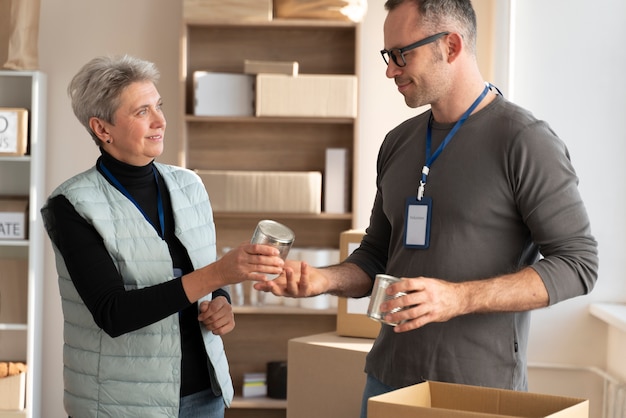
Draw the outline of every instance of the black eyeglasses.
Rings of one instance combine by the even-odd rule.
[[[444,36],[449,34],[449,32],[441,32],[423,39],[404,47],[400,48],[393,48],[389,50],[384,49],[380,51],[384,61],[385,61],[386,65],[389,65],[389,56],[396,66],[401,67],[407,66],[405,60],[404,53],[419,47],[433,42]]]

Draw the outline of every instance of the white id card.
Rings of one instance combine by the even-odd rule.
[[[432,200],[430,197],[424,197],[418,201],[416,197],[408,197],[406,203],[405,241],[404,244],[406,248],[425,249],[429,247]]]

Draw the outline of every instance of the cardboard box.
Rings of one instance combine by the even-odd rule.
[[[0,323],[21,324],[27,324],[28,290],[28,260],[25,258],[0,258]]]
[[[254,89],[255,75],[227,73],[219,73],[203,71],[196,71],[193,73],[194,91],[194,115],[199,116],[254,116]]]
[[[352,75],[322,75],[302,74],[295,77],[279,74],[258,74],[256,84],[256,116],[293,117],[341,117],[354,118],[357,114],[357,77]]]
[[[291,339],[288,343],[287,418],[336,418],[359,417],[363,390],[367,376],[364,371],[365,359],[373,344],[373,340],[342,337],[332,332]]]
[[[0,410],[23,410],[25,407],[25,403],[26,373],[19,373],[19,374],[12,376],[0,378]]]
[[[244,60],[244,73],[249,74],[271,73],[272,74],[281,74],[293,76],[297,76],[299,71],[299,63],[295,61],[290,62],[274,61],[266,61]]]
[[[376,338],[380,330],[381,324],[366,315],[370,297],[358,298],[360,299],[346,298],[339,298],[337,312],[337,333],[342,336],[369,338]],[[340,238],[340,259],[343,260],[355,250],[359,245],[366,231],[362,230],[349,230],[341,233]]]
[[[0,240],[23,240],[28,238],[28,198],[2,198],[0,201]]]
[[[208,22],[212,22],[235,21],[240,22],[271,21],[273,16],[273,0],[184,0],[183,3],[183,18],[189,20],[200,20]]]
[[[20,108],[6,108],[0,107],[0,155],[9,156],[22,156],[27,153],[28,145],[28,110]]]
[[[368,418],[410,418],[418,416],[422,418],[499,418],[589,418],[589,401],[584,399],[564,397],[474,386],[427,381],[423,383],[407,387],[381,395],[373,397],[368,400]]]
[[[322,176],[321,172],[236,171],[220,170],[197,170],[207,190],[214,211],[241,212],[317,213],[321,213],[321,194]]]

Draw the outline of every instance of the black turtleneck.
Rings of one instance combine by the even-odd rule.
[[[55,229],[62,232],[57,235],[57,245],[64,259],[72,280],[80,296],[92,314],[96,324],[113,337],[137,330],[176,313],[180,313],[182,357],[182,375],[181,396],[209,388],[210,382],[205,351],[197,318],[197,303],[190,303],[185,294],[180,277],[170,280],[164,277],[162,283],[145,288],[126,291],[123,280],[104,245],[103,240],[93,226],[80,216],[64,196],[60,195],[49,201],[49,208],[55,223]],[[157,175],[159,185],[157,190],[152,163],[142,167],[132,166],[119,161],[103,151],[96,165],[99,172],[107,178],[102,171],[101,164],[121,183],[150,219],[153,226],[160,229],[157,202],[159,189],[163,203],[165,238],[175,267],[180,268],[184,274],[194,270],[185,248],[174,235],[175,225],[169,193],[161,176]],[[213,297],[222,296],[228,297],[227,293],[220,289],[213,293]]]

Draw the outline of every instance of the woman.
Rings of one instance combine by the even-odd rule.
[[[64,317],[64,405],[71,417],[115,416],[186,417],[190,416],[221,417],[234,396],[221,336],[234,328],[234,319],[227,292],[221,287],[246,280],[265,280],[265,274],[280,274],[283,264],[278,251],[270,246],[243,244],[216,261],[215,234],[210,203],[199,176],[188,170],[154,162],[162,153],[166,122],[162,109],[162,100],[156,88],[159,72],[152,63],[128,56],[116,58],[100,57],[90,61],[74,76],[68,88],[74,112],[102,152],[94,167],[67,180],[52,193],[42,210],[45,227],[54,246]]]

